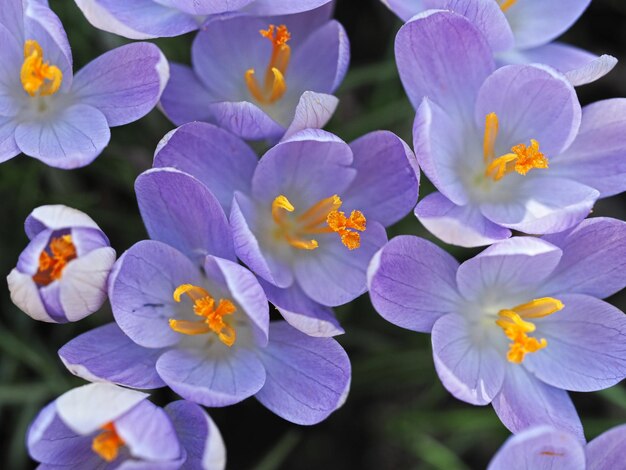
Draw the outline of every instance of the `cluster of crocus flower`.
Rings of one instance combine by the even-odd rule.
[[[412,148],[391,132],[377,130],[348,143],[323,128],[339,105],[334,93],[348,70],[349,46],[344,28],[331,18],[333,2],[321,0],[75,0],[89,21],[98,28],[134,39],[174,36],[199,29],[192,46],[192,66],[170,64],[152,43],[134,43],[106,53],[72,77],[71,53],[62,25],[45,0],[7,0],[0,15],[0,162],[23,152],[57,168],[75,168],[90,163],[109,144],[109,128],[137,120],[157,105],[179,127],[167,134],[157,147],[152,168],[141,173],[135,181],[136,200],[150,239],[137,242],[119,257],[98,225],[83,212],[61,205],[36,207],[24,223],[29,242],[7,280],[13,302],[35,320],[58,323],[77,321],[97,311],[109,297],[114,321],[74,338],[58,351],[68,371],[92,383],[66,393],[42,410],[27,433],[28,452],[45,468],[222,469],[226,452],[218,430],[201,406],[225,407],[253,397],[285,420],[306,426],[321,422],[342,406],[350,390],[351,360],[335,337],[345,332],[332,310],[368,292],[374,307],[389,323],[431,335],[435,369],[448,392],[471,405],[492,405],[503,424],[515,434],[494,458],[489,468],[611,469],[624,455],[624,427],[615,428],[587,444],[578,414],[567,393],[608,389],[626,377],[626,316],[604,299],[626,287],[626,223],[612,218],[585,219],[597,200],[626,190],[626,100],[612,99],[581,107],[574,87],[599,79],[616,64],[612,56],[598,56],[552,41],[583,12],[590,0],[570,0],[566,9],[541,0],[382,0],[407,22],[396,35],[395,52],[399,75],[416,112]],[[462,264],[435,244],[411,235],[388,240],[386,229],[413,211],[423,225],[444,242],[465,247],[491,246]],[[159,409],[140,391],[166,387],[184,398]],[[418,203],[420,168],[437,189]],[[265,140],[269,147],[260,158],[244,140]],[[272,304],[284,320],[269,321]]]

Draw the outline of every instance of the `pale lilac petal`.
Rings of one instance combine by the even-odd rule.
[[[414,236],[399,236],[388,242],[376,255],[372,260],[368,272],[368,283],[370,298],[375,309],[385,319],[398,326],[420,332],[430,332],[434,323],[443,316],[456,311],[457,304],[460,299],[457,292],[455,276],[458,264],[453,257],[429,241]]]
[[[283,15],[313,10],[332,2],[329,0],[299,0],[295,2],[292,0],[255,0],[245,11],[259,15]]]
[[[247,140],[277,139],[284,134],[285,128],[260,108],[254,104],[247,101],[231,102],[223,101],[225,102],[215,102],[208,105],[207,108],[215,124]]]
[[[51,120],[24,121],[17,126],[15,133],[15,141],[22,152],[43,162],[50,166],[65,169],[71,169],[85,166],[91,163],[102,151],[108,144],[110,137],[109,125],[104,114],[94,107],[83,104],[75,104],[64,109]]]
[[[32,279],[32,275],[23,273],[14,268],[8,276],[7,280],[12,302],[25,313],[35,320],[54,323],[58,322],[48,313],[39,293],[37,284]]]
[[[111,127],[123,125],[137,120],[145,115],[155,107],[169,78],[169,67],[165,57],[158,47],[150,43],[133,43],[112,50],[100,56],[88,64],[75,75],[72,91],[82,103],[95,107],[103,113]]]
[[[580,86],[594,82],[611,72],[617,64],[618,60],[610,55],[604,54],[594,58],[581,67],[566,72],[566,78],[575,86]]]
[[[14,37],[9,25],[0,23],[0,43],[4,44],[0,52],[0,116],[5,117],[0,121],[4,127],[6,122],[12,122],[7,117],[14,117],[19,114],[23,105],[22,98],[26,96],[20,81],[20,71],[24,60],[23,53],[23,39],[19,31],[14,32],[19,35],[19,39]],[[22,18],[20,14],[19,22],[23,24]],[[5,138],[0,137],[0,143]],[[7,7],[8,11],[12,8]],[[15,3],[13,0],[9,3]],[[5,129],[2,134],[6,133]],[[0,15],[4,14],[0,11]]]
[[[611,429],[589,442],[586,448],[587,464],[586,470],[615,470],[622,469],[625,461],[626,437],[626,425],[621,425]]]
[[[422,199],[418,204],[415,210],[415,215],[424,226],[428,230],[438,238],[447,243],[465,247],[474,247],[486,245],[509,238],[511,234],[510,230],[495,224],[482,215],[479,208],[471,204],[464,206],[459,206],[455,204],[439,192],[434,192]]]
[[[14,135],[17,123],[13,118],[0,117],[0,164],[11,159],[20,154],[21,152],[15,140]]]
[[[44,229],[59,230],[76,227],[82,227],[96,229],[100,228],[93,219],[81,211],[64,205],[46,205],[35,208],[28,216],[25,222],[25,230],[27,235],[31,240]]]
[[[79,377],[92,382],[106,381],[134,388],[143,389],[161,388],[165,385],[156,372],[156,360],[163,353],[163,349],[145,348],[136,344],[114,323],[110,323],[78,336],[63,346],[58,353],[63,363],[70,372]]]
[[[351,377],[351,366],[347,354],[335,340],[330,338],[313,338],[302,333],[283,322],[275,322],[270,326],[270,342],[267,348],[260,350],[259,354],[267,373],[265,385],[255,396],[262,404],[281,417],[296,424],[310,425],[318,423],[326,418],[343,404],[349,390]]]
[[[19,0],[8,0],[3,3],[3,7],[0,11],[0,25],[7,28],[16,43],[21,43],[24,39],[24,15],[23,2]]]
[[[386,6],[402,20],[406,22],[407,21],[417,14],[422,12],[427,9],[425,0],[381,0]]]
[[[310,91],[305,91],[301,96],[298,103],[293,120],[282,138],[285,139],[302,130],[311,128],[315,129],[319,128],[323,128],[333,115],[339,102],[338,98],[332,95]]]
[[[585,441],[582,425],[572,402],[566,391],[552,387],[540,381],[525,370],[523,365],[512,364],[507,367],[507,372],[502,389],[492,402],[495,411],[502,422],[511,432],[517,433],[532,426],[543,425],[549,425],[558,429],[573,434],[581,443]]]
[[[255,0],[158,0],[160,4],[172,7],[192,15],[212,15],[234,11],[241,9],[254,1]]]
[[[213,101],[211,96],[190,67],[180,64],[174,63],[170,63],[170,78],[163,92],[160,102],[162,110],[165,114],[174,124],[179,125],[195,121],[211,121],[211,114],[209,110],[209,104]]]

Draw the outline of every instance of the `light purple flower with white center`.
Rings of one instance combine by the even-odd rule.
[[[343,404],[349,390],[351,367],[346,353],[333,338],[310,338],[283,322],[269,322],[269,308],[265,293],[252,273],[235,262],[231,231],[218,199],[196,178],[172,168],[157,168],[143,173],[136,181],[137,197],[146,228],[153,239],[137,243],[122,255],[116,264],[109,281],[109,296],[116,322],[93,330],[74,339],[59,351],[60,357],[71,372],[91,381],[107,381],[136,388],[149,389],[167,385],[184,398],[206,406],[218,407],[234,404],[252,396],[281,417],[299,424],[313,424],[323,420]]]
[[[279,17],[260,17],[243,15],[215,17],[209,20],[195,38],[192,49],[192,67],[172,63],[172,75],[161,100],[161,105],[166,115],[177,125],[195,121],[203,121],[215,124],[245,139],[254,140],[269,139],[274,141],[303,129],[323,127],[332,116],[338,103],[337,98],[332,95],[344,78],[349,62],[349,47],[347,35],[339,23],[330,19],[332,8],[330,4],[309,12]]]
[[[495,244],[461,265],[450,255],[430,242],[416,237],[405,236],[394,238],[373,259],[368,273],[371,300],[376,310],[391,323],[414,331],[431,333],[435,367],[443,384],[456,398],[475,405],[492,404],[502,423],[514,433],[533,425],[548,424],[571,433],[582,440],[583,432],[577,413],[566,391],[588,392],[611,387],[626,377],[626,317],[620,310],[601,300],[623,289],[626,284],[626,223],[614,219],[593,218],[566,232],[541,238],[515,237]]]
[[[26,219],[25,230],[30,242],[20,256],[16,267],[12,270],[7,279],[12,301],[27,314],[36,320],[55,323],[61,323],[77,321],[97,311],[106,300],[107,280],[116,258],[116,252],[110,245],[109,240],[92,219],[81,211],[61,205],[49,205],[36,208]]]
[[[568,29],[582,14],[592,0],[564,0],[556,1],[534,0],[381,0],[401,18],[407,21],[416,15],[432,9],[453,11],[468,18],[484,35],[499,65],[540,63],[550,66],[563,73],[574,86],[583,85],[594,81],[611,72],[618,60],[609,55],[598,56],[586,51],[554,40]]]
[[[366,268],[372,256],[386,241],[385,227],[398,221],[415,206],[419,182],[415,158],[405,143],[392,133],[379,131],[367,134],[349,145],[330,133],[317,130],[301,131],[268,151],[259,162],[254,153],[243,141],[223,130],[204,123],[189,123],[171,132],[158,147],[154,161],[154,167],[174,167],[193,175],[210,189],[231,219],[237,256],[259,277],[269,299],[291,325],[312,336],[333,336],[344,332],[330,308],[350,301],[366,291]],[[351,229],[335,232],[328,227],[328,214],[333,211],[349,217],[353,210],[360,212],[365,219],[365,231]],[[285,207],[285,200],[294,207],[293,213],[276,205],[278,201]],[[336,195],[342,205],[335,208],[332,200]],[[351,249],[341,240],[347,236],[347,244],[354,243]],[[359,238],[359,242],[349,241],[350,237]]]
[[[97,28],[132,39],[146,39],[178,36],[198,29],[212,15],[240,12],[253,15],[284,15],[308,11],[333,2],[329,0],[169,0],[105,0],[74,0],[89,22]]]
[[[110,137],[110,127],[120,126],[137,120],[153,109],[158,102],[169,76],[168,62],[156,45],[146,43],[131,44],[109,51],[88,64],[73,77],[72,56],[67,38],[59,19],[43,0],[4,0],[0,12],[0,156],[1,163],[22,153],[40,160],[50,166],[66,169],[81,167],[90,164],[108,144]]]
[[[225,469],[225,447],[219,431],[211,419],[200,406],[186,401],[172,402],[163,409],[156,406],[147,400],[148,394],[104,383],[83,385],[67,392],[45,407],[34,420],[27,433],[27,447],[32,458],[40,463],[39,469],[79,468],[84,470],[103,469],[174,470],[183,468],[213,470]]]
[[[414,149],[421,168],[439,191],[422,198],[414,213],[426,228],[445,242],[466,247],[486,245],[511,236],[511,229],[533,234],[557,233],[574,226],[587,216],[598,198],[618,194],[626,189],[626,100],[616,99],[597,102],[581,109],[573,87],[562,75],[545,66],[511,65],[496,70],[487,42],[478,30],[465,18],[455,13],[430,11],[413,19],[400,30],[396,39],[396,55],[399,72],[407,93],[417,112],[413,129]]]
[[[509,438],[496,454],[486,470],[623,470],[626,466],[626,425],[620,425],[609,430],[600,435],[584,446],[574,435],[546,426],[533,427]]]

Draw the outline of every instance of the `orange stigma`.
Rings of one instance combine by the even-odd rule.
[[[342,202],[337,194],[320,201],[296,217],[289,217],[288,213],[294,212],[295,208],[284,195],[280,195],[272,202],[272,216],[277,226],[276,237],[285,239],[290,245],[298,249],[313,250],[319,247],[318,241],[311,237],[316,234],[336,232],[340,237],[342,242],[348,249],[353,250],[360,247],[360,232],[366,231],[366,219],[361,211],[353,210],[348,218],[344,212],[337,210],[341,207]]]
[[[505,12],[518,2],[516,1],[518,0],[505,0],[500,3],[500,9],[504,12]]]
[[[76,249],[72,241],[71,235],[63,235],[63,236],[51,239],[47,248],[42,251],[39,258],[39,265],[37,273],[31,277],[39,286],[46,286],[62,277],[62,273],[69,262],[77,258]]]
[[[268,29],[260,31],[261,36],[268,39],[272,44],[272,52],[270,60],[266,70],[263,86],[260,86],[255,76],[255,70],[252,68],[247,70],[245,74],[245,80],[251,95],[258,102],[262,104],[271,104],[281,99],[285,93],[287,88],[285,77],[290,60],[291,48],[287,44],[291,37],[290,33],[285,25],[281,25],[277,27],[274,25],[269,25]]]
[[[60,69],[43,61],[43,50],[37,41],[33,40],[27,40],[24,45],[24,61],[21,68],[20,79],[24,90],[31,96],[37,95],[42,96],[52,95],[58,91],[62,82],[62,73]]]
[[[230,347],[236,342],[236,333],[234,328],[224,320],[224,316],[233,314],[236,310],[235,306],[230,300],[220,299],[216,307],[214,298],[203,288],[189,284],[183,284],[176,289],[173,295],[175,302],[181,302],[182,294],[186,294],[194,301],[193,310],[196,315],[204,319],[196,321],[169,319],[169,326],[176,332],[187,335],[198,335],[212,332],[216,334],[221,342]]]
[[[107,462],[111,462],[117,458],[119,452],[119,448],[125,444],[116,431],[114,424],[112,422],[105,425],[101,428],[103,431],[92,439],[92,450]]]
[[[496,158],[495,149],[495,143],[497,138],[499,126],[498,118],[496,113],[491,113],[486,116],[485,128],[483,142],[483,154],[486,167],[485,172],[485,176],[497,181],[501,179],[506,175],[514,171],[524,176],[532,169],[548,169],[548,160],[545,156],[539,149],[539,143],[533,139],[530,140],[530,145],[520,144],[513,146],[510,153],[505,154]]]

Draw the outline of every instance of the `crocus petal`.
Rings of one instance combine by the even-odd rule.
[[[100,228],[93,219],[86,214],[76,209],[63,205],[45,205],[36,208],[30,213],[25,222],[25,230],[28,238],[32,240],[38,234],[45,229],[56,230],[60,230],[75,227],[82,227],[96,229]]]
[[[284,134],[283,138],[289,138],[294,134],[304,129],[315,129],[324,127],[334,113],[339,101],[335,96],[322,93],[316,93],[312,91],[305,91],[300,97],[295,112],[293,120]]]
[[[330,337],[342,334],[345,332],[338,322],[332,309],[324,306],[314,301],[308,297],[297,283],[292,284],[290,287],[283,289],[277,287],[267,282],[261,281],[261,284],[267,295],[269,300],[277,309],[286,321],[292,326],[302,332],[310,336],[317,337]]]
[[[494,457],[486,470],[520,470],[524,469],[543,470],[584,470],[589,467],[585,465],[585,450],[579,441],[571,434],[546,426],[539,426],[525,430],[518,434],[509,438]]]
[[[589,4],[591,0],[565,0],[558,2],[548,2],[541,0],[527,0],[513,5],[505,12],[515,36],[516,47],[523,49],[544,44],[556,38],[564,32],[578,19]]]
[[[540,381],[525,370],[523,366],[514,364],[507,367],[507,372],[502,389],[492,402],[495,411],[502,422],[511,432],[517,433],[532,426],[541,425],[549,425],[558,429],[572,434],[581,442],[585,442],[582,425],[572,402],[566,391],[555,388]]]
[[[622,221],[609,218],[592,218],[585,220],[572,230],[543,237],[547,241],[558,247],[564,252],[559,264],[541,288],[541,292],[547,295],[553,295],[559,293],[578,293],[604,299],[626,287],[626,224]]]
[[[75,388],[61,395],[56,401],[56,407],[59,416],[68,427],[77,433],[82,435],[89,434],[97,430],[105,424],[118,418],[130,410],[143,400],[147,398],[148,394],[106,383],[94,383]]]
[[[190,67],[180,64],[174,63],[170,63],[170,78],[163,92],[161,99],[160,104],[164,113],[174,124],[179,125],[194,121],[211,121],[211,115],[209,111],[208,105],[212,100],[211,96]]]
[[[19,113],[23,105],[22,98],[24,94],[20,78],[20,71],[24,60],[23,53],[23,39],[20,31],[18,39],[13,36],[9,25],[0,22],[0,40],[3,45],[2,50],[0,50],[0,116],[9,117],[14,117]],[[19,22],[23,24],[22,19],[20,15]],[[11,6],[7,6],[7,10],[11,10]],[[0,137],[0,144],[4,138]],[[4,118],[0,122],[5,123]],[[16,3],[12,1],[8,3]]]
[[[14,119],[6,117],[0,117],[0,164],[11,159],[20,154],[21,152],[15,140],[14,135],[17,124]]]
[[[486,40],[480,32],[469,20],[453,12],[431,10],[415,17],[401,28],[396,38],[395,45],[396,60],[401,80],[415,109],[419,106],[423,98],[427,97],[451,113],[469,117],[473,110],[473,104],[479,88],[495,66],[490,48]]]
[[[510,293],[522,292],[536,287],[542,283],[556,267],[562,255],[561,249],[540,239],[528,237],[513,237],[490,246],[478,255],[461,264],[457,272],[457,280],[459,291],[468,299],[475,299],[495,289]]]
[[[262,110],[254,104],[247,101],[242,101],[238,102],[217,102],[209,104],[207,108],[215,124],[247,140],[277,139],[284,134],[285,128]]]
[[[48,314],[40,296],[37,285],[32,279],[32,275],[23,273],[14,268],[7,278],[7,280],[12,302],[23,311],[35,320],[54,323],[58,321]]]
[[[331,3],[330,0],[299,0],[298,2],[294,2],[291,0],[255,0],[245,11],[259,15],[283,15],[307,11],[319,8],[321,6]]]
[[[258,162],[256,155],[253,150],[240,139],[225,131],[210,124],[196,122],[184,125],[168,134],[162,141],[158,148],[154,158],[154,167],[172,167],[192,175],[206,185],[218,200],[226,213],[230,213],[230,207],[235,191],[249,192],[253,173]]]
[[[239,10],[255,0],[159,0],[159,3],[182,11],[192,15],[211,15],[229,12]]]
[[[445,314],[455,312],[459,296],[457,292],[455,276],[458,264],[453,257],[429,241],[414,236],[399,236],[388,242],[373,258],[368,269],[368,287],[371,300],[376,311],[388,321],[403,328],[421,332],[430,332],[435,322]]]
[[[0,24],[8,30],[16,43],[21,43],[24,39],[24,15],[23,2],[19,0],[8,0],[3,3],[3,7],[0,12]],[[4,41],[3,44],[7,44]]]
[[[454,313],[443,316],[436,321],[432,329],[433,356],[436,369],[439,376],[446,389],[454,396],[459,399],[475,405],[485,405],[491,402],[495,395],[501,390],[505,375],[506,363],[500,351],[491,346],[492,342],[485,337],[481,338],[476,336],[469,321],[463,316]]]
[[[92,382],[104,381],[139,389],[148,389],[159,388],[165,385],[156,372],[156,361],[164,350],[160,349],[143,348],[135,343],[114,323],[109,323],[76,337],[62,347],[58,353],[63,363],[70,372],[79,377]]]
[[[262,404],[281,417],[296,424],[309,425],[318,423],[325,419],[343,404],[349,391],[351,376],[351,366],[347,354],[335,340],[330,338],[312,338],[302,333],[283,322],[271,323],[270,332],[270,342],[267,347],[258,351],[267,372],[267,378],[263,387],[255,396]]]
[[[463,206],[456,205],[439,192],[434,192],[422,199],[418,204],[415,210],[415,215],[424,226],[428,230],[438,238],[447,243],[465,247],[474,247],[486,245],[508,238],[512,235],[510,230],[495,224],[482,215],[479,208],[470,204]]]
[[[568,294],[558,296],[565,306],[561,311],[536,321],[537,330],[536,336],[547,339],[548,346],[537,353],[528,355],[524,362],[525,367],[542,381],[557,388],[574,391],[595,391],[610,387],[626,377],[626,315],[616,308],[605,302],[586,295]]]
[[[612,428],[591,441],[586,447],[587,465],[587,470],[605,470],[618,469],[624,464],[624,446],[626,442],[626,424]]]
[[[559,154],[572,143],[579,129],[581,118],[581,109],[574,88],[564,76],[546,66],[512,65],[500,68],[487,79],[480,90],[476,104],[475,116],[476,124],[479,129],[484,129],[486,116],[493,112],[498,116],[500,132],[496,144],[496,154],[502,155],[510,152],[512,146],[522,143],[527,144],[533,139],[539,142],[541,151],[549,158]]]
[[[155,107],[169,78],[169,67],[166,59],[158,47],[149,43],[135,43],[123,46],[106,53],[91,62],[76,74],[72,90],[81,102],[99,109],[107,119],[109,126],[118,126],[138,120]]]
[[[34,121],[24,121],[17,126],[15,133],[15,141],[22,152],[56,168],[71,169],[85,166],[91,163],[102,151],[108,144],[110,137],[109,125],[104,114],[94,107],[83,104],[75,104],[66,108],[48,120]]]
[[[575,180],[594,188],[600,192],[600,197],[607,197],[626,191],[626,99],[618,98],[596,102],[583,108],[582,122],[578,135],[573,143],[563,154],[550,161],[550,172],[557,176]]]
[[[135,0],[131,2],[120,2],[116,0],[76,0],[77,5],[91,24],[97,28],[132,39],[147,39],[159,37],[169,37],[176,36],[198,29],[198,22],[193,16],[159,4],[153,0]]]
[[[401,19],[406,22],[407,21],[417,14],[422,12],[427,9],[425,0],[381,0],[387,7]]]
[[[207,254],[218,256],[227,259],[235,259],[230,228],[226,217],[217,199],[206,186],[192,176],[172,168],[155,168],[142,173],[135,182],[135,189],[140,210],[144,223],[151,238],[169,244],[184,253],[191,259],[201,264]]]
[[[217,341],[203,349],[173,349],[162,355],[157,362],[157,371],[166,384],[182,397],[193,402],[211,407],[219,407],[231,405],[239,402],[257,393],[266,380],[265,370],[255,352],[235,345],[227,351],[223,349],[227,347]]]
[[[357,171],[357,176],[343,196],[344,203],[348,206],[358,208],[368,217],[388,226],[400,220],[411,210],[415,207],[419,189],[419,169],[414,155],[407,145],[393,133],[385,131],[376,131],[363,136],[350,144],[354,157],[353,166]]]
[[[481,203],[481,210],[484,216],[499,225],[531,234],[557,233],[571,228],[583,220],[590,212],[599,195],[598,191],[588,186],[568,179],[555,177],[551,175],[542,176],[528,177],[522,182],[515,200],[510,202]]]
[[[202,279],[198,268],[184,255],[168,245],[155,241],[143,241],[134,245],[118,259],[109,281],[109,295],[114,317],[122,330],[136,343],[145,347],[158,348],[172,345],[180,341],[180,335],[172,330],[169,325],[169,319],[176,317],[178,306],[173,297],[174,290],[183,284],[202,285]]]
[[[179,400],[168,404],[164,409],[172,421],[178,438],[187,455],[185,462],[181,468],[191,470],[195,469],[222,470],[226,467],[226,451],[224,442],[218,428],[210,417],[200,406],[188,401]]]

